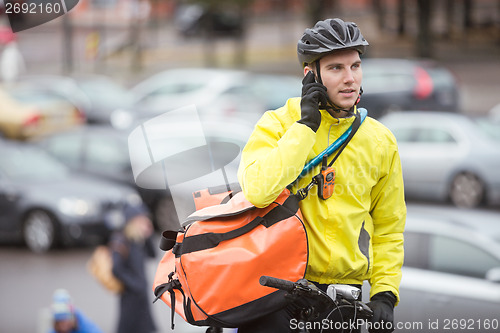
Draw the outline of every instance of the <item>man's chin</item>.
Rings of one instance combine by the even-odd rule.
[[[350,110],[354,104],[354,102],[350,103],[342,103],[337,105],[335,105],[339,108],[343,110]]]
[[[341,98],[331,99],[330,97],[331,102],[335,104],[338,107],[342,109],[346,109],[349,110],[355,103],[357,99],[357,96],[356,98],[352,97],[353,98]],[[341,96],[336,96],[339,97]]]

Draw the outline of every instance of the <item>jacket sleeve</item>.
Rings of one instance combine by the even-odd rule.
[[[246,198],[257,207],[265,207],[274,201],[287,185],[294,181],[302,170],[315,141],[315,134],[308,126],[291,121],[281,120],[272,112],[267,112],[258,122],[252,134],[243,151],[238,173],[238,179]]]
[[[372,200],[371,213],[373,220],[374,228],[372,244],[373,246],[373,272],[370,280],[371,288],[370,296],[385,291],[391,291],[396,297],[399,303],[399,286],[402,274],[401,269],[404,258],[404,247],[403,249],[404,238],[403,234],[406,220],[406,207],[404,199],[404,190],[402,172],[400,159],[396,143],[386,150],[387,154],[384,159],[387,162],[386,173],[381,175],[379,181],[372,190]]]

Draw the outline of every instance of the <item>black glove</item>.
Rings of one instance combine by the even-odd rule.
[[[321,114],[319,111],[319,104],[326,105],[327,103],[327,88],[323,84],[315,82],[315,74],[310,70],[305,76],[302,82],[301,116],[301,118],[298,122],[308,126],[315,132],[318,130],[321,122]]]
[[[397,300],[392,292],[386,291],[387,292],[376,293],[371,299],[371,301],[367,305],[373,310],[372,324],[369,330],[370,333],[389,333],[394,331],[394,306]]]

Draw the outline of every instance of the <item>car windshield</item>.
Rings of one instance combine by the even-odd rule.
[[[160,96],[177,96],[196,92],[203,88],[210,79],[208,76],[192,77],[193,76],[179,78],[179,77],[171,75],[161,75],[163,76],[154,77],[140,84],[131,90],[136,94],[136,102]]]
[[[475,121],[479,128],[482,132],[484,134],[490,138],[495,140],[500,141],[500,123],[499,121],[495,121],[487,118],[476,118]]]
[[[62,164],[52,158],[43,151],[34,148],[24,149],[12,148],[14,149],[4,149],[4,150],[0,157],[0,171],[13,180],[33,180],[56,179],[62,179],[67,175],[68,169]]]
[[[110,106],[114,107],[119,106],[123,107],[130,106],[133,102],[132,93],[128,91],[120,86],[114,84],[103,80],[91,80],[87,81],[83,80],[77,84],[91,100],[97,100],[105,106]]]
[[[403,91],[412,89],[415,84],[415,80],[413,76],[414,71],[414,67],[406,63],[402,64],[396,62],[391,65],[393,66],[388,66],[389,64],[385,62],[374,62],[366,61],[362,63],[363,73],[363,87],[364,91],[371,94],[374,93],[378,93],[390,91]]]
[[[13,90],[9,92],[13,98],[20,102],[31,104],[42,104],[51,103],[58,100],[58,98],[52,95],[41,92],[34,90],[26,89],[24,90]]]

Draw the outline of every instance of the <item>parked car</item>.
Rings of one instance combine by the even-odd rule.
[[[498,315],[500,310],[500,213],[482,210],[455,210],[448,208],[409,204],[405,235],[405,259],[400,290],[400,303],[395,309],[395,322],[407,327],[398,327],[395,331],[422,332],[471,331],[478,332],[497,331],[500,326]]]
[[[265,111],[283,106],[288,98],[301,95],[301,78],[293,76],[279,75],[259,74],[236,70],[232,70],[197,68],[183,68],[164,71],[146,79],[130,90],[135,99],[134,104],[130,109],[123,109],[115,111],[112,116],[112,125],[118,128],[127,128],[141,120],[152,118],[157,115],[189,105],[196,105],[200,112],[200,117],[207,118],[212,118],[216,117],[220,119],[235,118],[248,121],[253,124],[260,118]]]
[[[42,94],[67,101],[80,110],[85,116],[88,123],[99,123],[110,124],[110,114],[116,109],[129,107],[132,103],[133,99],[130,92],[114,80],[106,76],[100,75],[76,75],[71,77],[67,76],[53,75],[30,75],[19,78],[15,90],[30,93]]]
[[[135,142],[134,156],[131,160],[137,182],[140,180],[146,183],[158,183],[160,179],[166,178],[175,204],[176,212],[181,222],[189,215],[195,211],[193,193],[211,187],[223,187],[227,189],[234,189],[233,185],[237,183],[237,172],[240,160],[240,153],[252,131],[254,127],[245,122],[225,120],[225,121],[207,119],[197,123],[184,120],[180,120],[170,123],[167,135],[170,139],[161,139],[165,134],[164,126],[145,126],[132,132],[130,142]],[[144,147],[141,143],[147,137],[149,156],[146,156]],[[202,125],[198,129],[194,125]]]
[[[12,139],[24,140],[48,134],[77,126],[85,122],[85,118],[83,114],[72,105],[60,99],[43,95],[32,92],[28,92],[13,90],[0,89],[0,136]]]
[[[394,133],[398,143],[403,172],[405,191],[408,198],[443,201],[451,200],[453,204],[459,207],[476,207],[483,203],[494,204],[500,203],[500,152],[498,142],[486,135],[474,121],[464,115],[454,113],[419,111],[408,112],[390,113],[379,120]]]
[[[55,157],[76,171],[88,173],[103,178],[135,187],[153,214],[154,221],[158,229],[164,230],[168,229],[173,230],[177,229],[179,225],[178,218],[172,199],[169,184],[181,183],[190,180],[196,176],[194,171],[189,171],[190,167],[199,168],[207,163],[203,155],[199,152],[168,164],[175,169],[170,169],[168,181],[164,180],[162,175],[148,183],[137,183],[132,169],[130,155],[129,131],[122,131],[106,126],[91,125],[44,138],[37,143]],[[237,152],[228,162],[233,161],[246,142],[252,130],[246,123],[232,122],[212,122],[207,120],[203,122],[204,134],[208,143],[226,142],[233,143],[237,146]],[[163,148],[172,146],[180,150],[196,138],[194,133],[183,133],[184,121],[179,121],[174,127],[179,128],[179,137],[172,133],[172,139],[162,142]],[[232,182],[236,181],[237,165],[228,167],[227,172]],[[215,154],[215,164],[220,164],[217,160],[228,160],[223,156]],[[185,197],[190,196],[187,200],[191,199],[190,194],[184,193]],[[223,150],[220,154],[224,154],[227,150]],[[232,163],[238,163],[238,159]],[[177,197],[183,197],[177,193]],[[231,153],[230,149],[227,153]]]
[[[481,117],[476,117],[472,119],[483,131],[486,135],[493,139],[497,141],[500,141],[500,118],[496,118],[491,116],[483,116]]]
[[[128,133],[106,125],[87,125],[74,130],[64,132],[49,136],[37,141],[38,145],[76,172],[88,174],[94,177],[108,180],[136,188],[143,201],[153,214],[154,223],[161,229],[174,227],[178,222],[170,216],[174,208],[168,189],[146,189],[136,185],[131,168],[128,145]]]
[[[7,140],[1,140],[0,148],[0,234],[16,239],[23,240],[32,251],[44,252],[59,244],[66,245],[105,241],[111,230],[123,224],[122,208],[125,203],[138,204],[141,200],[137,193],[129,187],[116,185],[110,182],[71,172],[68,168],[35,145]]]
[[[368,58],[363,60],[362,66],[363,72],[363,81],[362,86],[364,91],[359,106],[367,109],[371,117],[378,118],[389,112],[407,110],[428,110],[458,112],[461,108],[460,86],[454,74],[447,68],[438,63],[433,61],[381,58]]]
[[[99,75],[75,75],[72,78],[76,85],[86,96],[89,100],[90,104],[86,112],[88,122],[90,123],[111,124],[111,114],[115,109],[130,107],[134,100],[133,93],[115,80],[105,76]]]

